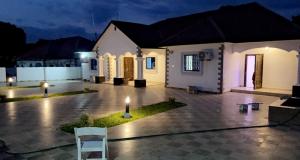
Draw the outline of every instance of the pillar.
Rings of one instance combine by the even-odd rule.
[[[137,78],[134,82],[134,86],[137,87],[146,87],[146,81],[143,76],[143,62],[144,58],[142,56],[142,52],[140,48],[138,46],[137,49],[137,59],[136,57],[137,63]]]
[[[121,68],[120,61],[119,57],[117,57],[115,58],[116,68],[116,77],[114,79],[114,85],[122,85],[123,83],[123,78],[121,78]]]
[[[143,64],[144,58],[142,57],[138,57],[136,58],[137,62],[137,80],[143,80],[144,79],[143,76]]]
[[[105,81],[104,70],[104,60],[102,55],[99,55],[98,58],[98,64],[99,74],[98,78],[100,79],[96,79],[95,82],[98,83],[96,82],[100,83]]]
[[[116,68],[116,77],[115,75],[116,78],[120,78],[119,75],[120,74],[119,69],[120,67],[119,62],[119,58],[117,57],[115,58]]]
[[[299,50],[297,57],[298,61],[298,65],[297,78],[297,85],[300,86],[300,52]]]

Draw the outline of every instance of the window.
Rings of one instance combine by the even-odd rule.
[[[146,69],[155,69],[155,57],[146,57]]]
[[[91,61],[91,70],[97,70],[97,60],[95,59],[91,59],[90,63]]]
[[[187,55],[184,55],[184,71],[194,71],[199,72],[200,70],[200,59],[199,54],[191,54]]]

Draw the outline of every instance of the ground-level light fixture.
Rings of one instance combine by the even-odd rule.
[[[9,86],[12,86],[13,80],[12,76],[11,78],[10,76],[8,79]]]
[[[126,107],[125,112],[123,116],[123,118],[126,118],[127,119],[132,117],[129,112],[129,110],[130,98],[128,95],[125,99],[125,101]]]
[[[46,81],[43,85],[44,91],[44,97],[47,98],[48,96],[48,89],[49,85]]]

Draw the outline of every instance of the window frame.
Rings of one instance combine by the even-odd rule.
[[[145,66],[147,67],[144,67],[148,70],[156,70],[156,57],[150,57],[146,57],[145,64],[146,62]],[[153,58],[154,60],[154,66],[152,62],[151,60],[151,67],[149,69],[147,61],[149,58],[152,60]]]
[[[90,70],[94,70],[93,71],[97,70],[98,65],[98,61],[96,59],[92,58],[91,60],[90,58]]]
[[[202,67],[202,60],[201,62],[199,53],[195,52],[191,52],[193,53],[184,53],[182,56],[182,68],[183,72],[201,73]],[[187,68],[187,64],[186,57],[190,57],[188,56],[192,56],[191,62],[190,62],[192,66],[188,67]],[[196,58],[195,60],[193,59]],[[196,65],[198,66],[193,66]],[[192,69],[187,69],[190,68]],[[193,62],[194,61],[196,62]]]

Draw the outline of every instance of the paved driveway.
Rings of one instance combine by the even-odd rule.
[[[132,100],[131,106],[133,107],[155,103],[168,99],[169,96],[174,96],[178,100],[187,103],[188,106],[152,116],[130,123],[110,128],[109,131],[109,139],[157,134],[208,129],[268,124],[267,117],[267,106],[278,98],[277,97],[254,95],[231,93],[227,93],[219,95],[209,94],[191,95],[182,90],[165,88],[161,85],[155,85],[145,88],[137,88],[126,86],[115,86],[107,84],[87,84],[90,88],[99,90],[98,93],[61,97],[19,102],[15,102],[0,104],[0,139],[5,141],[11,152],[24,152],[47,148],[65,144],[74,143],[74,136],[62,132],[57,128],[62,124],[71,121],[79,117],[83,113],[88,113],[93,116],[97,117],[112,113],[117,111],[124,110],[124,98],[129,95]],[[238,112],[237,103],[262,102],[264,103],[260,111],[250,112],[247,114],[242,114]],[[76,90],[83,87],[81,82],[74,82],[71,84],[65,84],[67,88]]]

